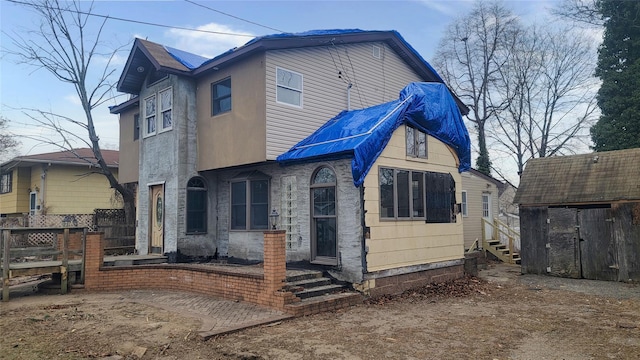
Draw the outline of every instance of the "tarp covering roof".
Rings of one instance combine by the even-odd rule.
[[[400,99],[360,110],[343,111],[288,151],[277,158],[278,163],[285,165],[303,162],[311,162],[352,157],[352,173],[355,187],[360,186],[369,170],[389,141],[394,131],[403,124],[407,124],[432,136],[453,148],[459,157],[459,172],[470,170],[470,138],[457,105],[446,86],[440,83],[411,83],[400,92]]]
[[[204,63],[210,59],[188,52],[171,47],[165,46],[165,50],[178,61],[185,66],[191,70],[193,70],[199,67]]]

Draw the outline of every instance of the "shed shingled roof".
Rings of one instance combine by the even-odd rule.
[[[574,205],[600,203],[606,203],[629,200],[640,200],[640,148],[568,156],[532,159],[528,162],[522,175],[514,203],[525,205]]]

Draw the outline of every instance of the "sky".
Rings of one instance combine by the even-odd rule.
[[[450,23],[469,12],[474,1],[464,0],[443,1],[419,0],[379,1],[224,1],[197,0],[154,1],[95,1],[92,13],[134,21],[107,20],[102,36],[105,46],[115,48],[122,45],[124,50],[114,59],[115,74],[112,81],[117,82],[135,37],[141,38],[208,57],[212,57],[249,41],[252,37],[283,32],[298,32],[320,29],[396,30],[428,61],[432,60],[444,31]],[[23,113],[25,109],[38,109],[81,120],[84,116],[72,85],[61,82],[45,70],[17,62],[5,52],[15,48],[9,36],[21,35],[38,28],[40,20],[33,12],[6,0],[0,0],[0,26],[2,31],[0,42],[3,51],[0,60],[0,115],[9,120],[9,132],[19,135],[37,135],[57,139],[56,135],[48,132]],[[118,117],[109,113],[108,107],[128,100],[127,95],[114,93],[113,98],[94,110],[93,114],[101,145],[105,149],[118,149]],[[526,22],[546,19],[557,0],[513,0],[505,2]],[[19,137],[22,144],[14,155],[27,155],[60,150],[50,145],[46,145]],[[177,29],[171,27],[209,30],[244,35],[240,36],[217,35]],[[99,57],[94,77],[104,68]],[[84,129],[72,128],[84,136]],[[154,26],[143,23],[161,24],[169,27]],[[95,23],[100,18],[91,18]]]

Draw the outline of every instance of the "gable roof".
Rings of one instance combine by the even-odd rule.
[[[316,30],[298,33],[286,33],[262,36],[254,38],[244,45],[230,50],[211,59],[207,59],[200,56],[145,40],[136,38],[117,86],[118,91],[133,94],[138,94],[146,76],[152,70],[194,77],[222,68],[254,54],[271,50],[345,44],[367,42],[384,42],[398,54],[424,81],[444,83],[442,79],[426,60],[409,44],[402,37],[397,31],[368,31],[357,29]],[[468,108],[454,95],[457,104],[464,115],[469,112]]]
[[[475,169],[471,168],[467,171],[473,175],[483,179],[496,185],[497,188],[499,189],[504,186],[503,182],[491,176],[485,174]]]
[[[459,171],[467,171],[470,167],[470,139],[458,108],[445,85],[438,83],[411,83],[401,91],[399,99],[394,101],[359,110],[343,111],[288,151],[276,159],[282,165],[352,157],[352,173],[355,187],[361,186],[370,168],[386,146],[395,130],[403,124],[407,124],[432,136],[450,146],[456,151],[460,162]]]
[[[0,165],[3,170],[10,169],[24,165],[43,164],[52,164],[78,166],[98,166],[91,148],[80,148],[76,149],[63,151],[21,156],[16,157],[9,161]],[[118,168],[119,152],[116,150],[101,150],[102,155],[109,168]]]
[[[519,187],[514,199],[514,203],[529,205],[555,205],[601,203],[624,200],[640,200],[640,148],[569,156],[531,159],[527,164],[521,178]]]

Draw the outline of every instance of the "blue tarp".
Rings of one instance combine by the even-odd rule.
[[[399,100],[359,110],[343,111],[285,153],[276,158],[281,165],[352,157],[352,173],[355,187],[360,186],[372,165],[386,146],[394,131],[403,124],[407,124],[432,136],[450,146],[456,151],[460,162],[458,171],[462,172],[470,169],[470,138],[457,105],[446,86],[440,83],[411,83],[401,91]]]
[[[204,63],[208,61],[209,59],[198,55],[181,50],[166,46],[165,45],[165,50],[171,55],[178,61],[191,70],[193,70],[199,67]]]

